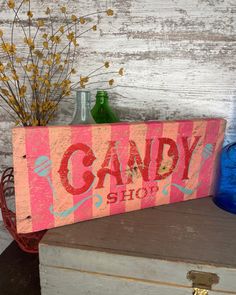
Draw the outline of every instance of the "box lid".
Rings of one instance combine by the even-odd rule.
[[[215,206],[210,198],[198,200],[152,208],[75,224],[50,230],[46,234],[40,244],[40,263],[58,267],[65,267],[82,271],[130,278],[154,282],[158,282],[180,286],[192,287],[192,282],[187,278],[189,270],[199,271],[218,274],[219,282],[211,287],[213,291],[236,292],[236,257],[235,253],[236,245],[236,238],[235,234],[236,222],[235,216],[221,210]]]

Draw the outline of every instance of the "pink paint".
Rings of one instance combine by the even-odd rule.
[[[128,144],[130,132],[129,129],[129,125],[124,125],[117,124],[119,125],[113,125],[111,128],[111,140],[113,141],[117,141],[118,143],[116,147],[117,151],[117,152],[120,156],[119,159],[121,167],[121,172],[123,179],[126,179],[126,174],[128,158],[128,152],[129,146]],[[124,213],[126,210],[126,203],[124,202],[118,202],[114,203],[110,203],[110,215],[118,214],[120,213]],[[126,190],[126,186],[125,182],[123,185],[116,186],[116,181],[111,175],[110,180],[110,191],[119,194]],[[121,133],[124,136],[120,137]]]
[[[26,157],[28,165],[28,177],[30,185],[31,212],[32,217],[29,215],[25,218],[32,218],[32,231],[38,231],[46,228],[50,228],[54,226],[54,218],[49,209],[53,201],[53,197],[51,188],[48,182],[45,177],[41,177],[34,172],[36,159],[37,159],[43,155],[50,159],[49,134],[48,128],[26,128]],[[47,164],[41,164],[42,170],[47,168]],[[52,179],[51,171],[48,176]],[[21,180],[24,181],[24,179]]]
[[[181,137],[177,137],[176,141],[178,146],[179,154],[179,164],[176,168],[172,176],[172,183],[177,184],[183,187],[185,187],[188,181],[183,179],[183,174],[180,173],[180,170],[183,171],[185,162],[185,155],[186,155],[182,142],[182,138],[184,137],[188,137],[191,139],[192,135],[193,127],[193,121],[188,121],[190,122],[180,122],[179,125],[178,130],[178,134],[181,134]],[[181,191],[175,186],[170,185],[170,201],[171,203],[183,201],[184,197],[184,192]],[[191,142],[190,140],[189,145],[190,146],[191,146]],[[181,167],[179,166],[182,165]]]
[[[148,183],[143,181],[142,187],[143,187],[152,193],[147,197],[141,200],[141,207],[142,209],[150,207],[155,206],[159,188],[159,185],[157,181],[151,180]],[[147,124],[146,129],[147,127],[146,138],[147,139],[158,138],[162,136],[163,128],[163,123],[156,122],[154,125]],[[156,162],[152,161],[150,165],[149,174],[150,179],[154,179],[155,178],[156,170]],[[157,140],[156,141],[152,140],[152,146],[151,153],[154,154],[154,158],[158,157],[157,156],[158,146],[159,144]]]
[[[15,184],[17,215],[17,226],[18,232],[27,232],[36,231],[90,219],[137,210],[153,206],[171,203],[209,195],[214,182],[215,169],[222,143],[225,126],[225,121],[220,119],[191,120],[168,122],[153,122],[106,124],[96,125],[19,128],[13,130]]]
[[[213,152],[210,157],[206,156],[210,154],[210,153],[208,149],[207,148],[205,153],[204,150],[203,150],[202,159],[203,163],[201,171],[199,174],[199,181],[200,185],[197,191],[197,198],[199,198],[207,195],[209,191],[209,187],[211,187],[210,179],[212,174],[212,170],[214,166],[214,161],[215,159],[214,154],[216,147],[217,140],[219,135],[219,132],[221,121],[216,119],[210,119],[207,123],[206,133],[205,134],[204,145],[203,149],[210,144],[213,146]]]
[[[85,167],[82,162],[85,154],[81,151],[77,151],[79,152],[75,152],[71,158],[71,169],[72,182],[74,187],[80,187],[84,185],[83,175],[87,171],[92,171],[92,167]],[[71,128],[71,140],[73,145],[79,142],[84,142],[90,147],[92,147],[92,127],[88,125],[86,129],[82,128],[74,127]],[[83,203],[79,208],[79,210],[74,211],[74,218],[75,222],[92,219],[93,215],[92,208],[93,210],[93,200],[94,199],[90,198]],[[89,190],[82,194],[73,196],[73,204],[76,205],[80,201],[88,197],[93,195],[92,185]]]

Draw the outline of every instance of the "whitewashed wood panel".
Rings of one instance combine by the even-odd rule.
[[[32,8],[38,17],[42,17],[47,6],[52,7],[56,12],[54,21],[60,23],[61,15],[57,8],[64,4],[75,13],[79,15],[112,7],[116,13],[114,17],[95,17],[91,23],[98,21],[99,27],[97,32],[90,32],[81,39],[79,55],[77,59],[77,66],[80,70],[79,73],[85,74],[106,60],[111,60],[115,69],[125,67],[127,75],[117,80],[116,87],[110,90],[111,103],[123,120],[168,119],[202,117],[223,117],[228,120],[227,141],[236,140],[236,120],[232,120],[236,115],[236,85],[235,81],[236,67],[236,1],[232,0],[109,0],[48,1],[32,0]],[[12,125],[6,115],[0,110],[0,170],[11,164],[11,146],[10,129]],[[57,119],[57,124],[67,124],[71,118],[73,106],[72,99],[63,104],[61,115]],[[11,17],[3,5],[6,1],[2,0],[0,4],[0,26],[9,33],[11,23]],[[20,29],[16,39],[22,37]],[[99,88],[105,87],[99,84],[95,85]],[[92,87],[93,95],[97,89]]]
[[[160,282],[155,283],[155,282],[136,280],[131,278],[117,277],[109,275],[103,275],[96,273],[91,273],[76,271],[66,268],[54,268],[46,266],[40,266],[41,295],[68,295],[68,291],[70,295],[109,295],[113,294],[120,295],[128,295],[132,294],[139,295],[158,295],[156,294],[165,295],[189,295],[193,294],[193,288],[171,284],[167,285]],[[209,295],[225,295],[229,293],[209,291]],[[230,293],[232,295],[236,293]]]

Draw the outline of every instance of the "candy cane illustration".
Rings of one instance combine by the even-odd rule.
[[[54,196],[57,201],[59,199],[58,198],[57,194],[50,177],[51,166],[52,164],[51,160],[46,156],[40,156],[35,160],[35,164],[34,171],[37,175],[41,177],[45,177],[48,182],[49,185],[52,190]],[[59,212],[54,211],[53,206],[52,204],[49,209],[51,213],[55,216],[62,217],[66,217],[72,213],[79,208],[82,204],[88,200],[93,198],[97,198],[98,199],[95,205],[98,209],[102,204],[103,200],[102,196],[98,194],[94,194],[87,197],[80,201],[70,208],[67,209],[63,211]]]

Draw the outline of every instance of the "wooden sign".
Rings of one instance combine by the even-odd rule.
[[[22,233],[32,232],[105,216],[122,213],[134,210],[208,196],[212,193],[218,154],[221,149],[225,127],[225,121],[221,119],[209,119],[207,120],[193,120],[160,122],[123,123],[95,125],[36,127],[18,128],[13,129],[13,146],[17,226],[17,232]]]

